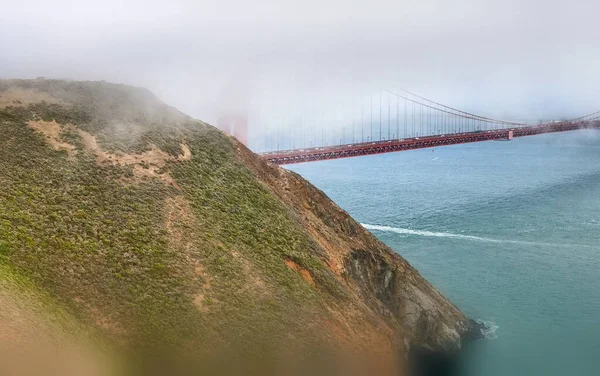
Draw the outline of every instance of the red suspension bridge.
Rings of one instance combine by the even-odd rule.
[[[295,117],[291,120],[283,121],[281,117],[276,117],[272,126],[267,122],[265,136],[259,151],[262,156],[272,162],[280,165],[360,156],[493,140],[509,140],[513,138],[547,133],[571,131],[588,128],[600,128],[600,111],[584,116],[571,119],[543,121],[537,124],[515,121],[497,120],[456,109],[406,91],[383,90],[375,95],[375,105],[372,95],[358,105],[353,103],[344,110],[337,110],[335,116],[318,118],[313,115],[312,122],[300,117]],[[220,128],[236,136],[246,143],[248,120],[239,116],[240,122],[220,124]]]

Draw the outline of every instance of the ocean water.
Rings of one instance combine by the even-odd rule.
[[[600,375],[600,131],[578,131],[522,138],[507,142],[488,142],[295,165],[288,167],[311,181],[379,238],[404,257],[469,316],[486,321],[490,327],[487,340],[477,342],[467,349],[464,375],[487,376],[509,376]]]

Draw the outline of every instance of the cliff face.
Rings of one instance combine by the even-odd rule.
[[[238,373],[240,364],[252,364],[256,373],[348,373],[349,364],[357,373],[406,374],[404,357],[409,348],[452,351],[460,346],[460,338],[473,329],[469,320],[401,257],[393,252],[301,176],[265,162],[231,137],[164,104],[145,90],[99,82],[31,81],[0,81],[0,280],[25,280],[27,288],[9,290],[20,299],[50,301],[47,316],[61,316],[59,329],[104,349],[120,349],[146,373],[160,373],[164,365],[170,374],[211,365],[223,372]],[[0,329],[15,326],[13,315],[0,315]],[[237,361],[213,364],[208,360],[222,357]],[[40,314],[31,314],[32,323]]]
[[[256,158],[251,152],[235,141],[237,154],[258,178],[291,209],[319,246],[323,252],[322,260],[327,267],[348,290],[353,292],[354,296],[395,328],[401,328],[401,337],[405,345],[413,344],[434,350],[452,350],[460,348],[460,337],[473,335],[474,324],[455,306],[421,276],[407,261],[376,238],[319,190],[299,175]]]

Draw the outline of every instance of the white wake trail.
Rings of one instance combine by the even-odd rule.
[[[389,232],[406,235],[413,235],[429,237],[434,237],[453,238],[478,241],[502,243],[504,241],[489,238],[467,235],[450,233],[442,232],[435,232],[423,230],[414,230],[380,225],[364,224],[360,223],[363,227],[369,230],[375,230],[385,232]]]
[[[450,238],[482,242],[491,243],[505,243],[528,245],[559,247],[571,247],[573,246],[589,248],[594,248],[587,245],[546,243],[525,241],[503,239],[499,239],[452,233],[421,230],[415,230],[404,228],[393,227],[380,225],[366,224],[360,223],[363,227],[369,230],[374,230],[378,231],[395,233],[403,235],[409,235],[429,237],[433,237]]]

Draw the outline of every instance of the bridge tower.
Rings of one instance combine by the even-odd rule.
[[[234,137],[248,147],[248,121],[250,90],[248,78],[248,74],[243,70],[235,72],[223,86],[217,96],[218,103],[217,108],[217,128],[226,133]]]
[[[239,111],[230,111],[220,115],[217,121],[217,128],[228,134],[233,136],[241,142],[246,146],[248,146],[248,118],[245,112]]]

